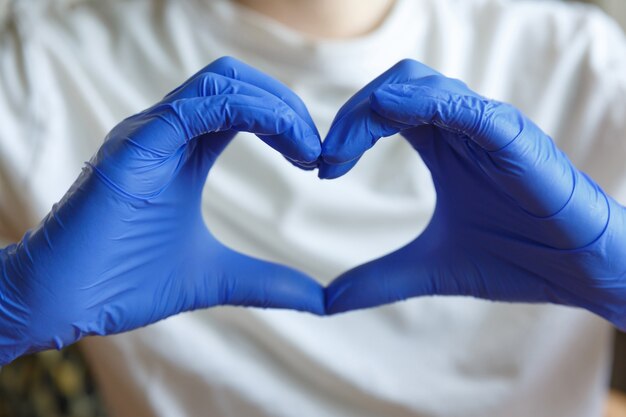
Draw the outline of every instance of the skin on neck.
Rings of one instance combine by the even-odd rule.
[[[344,38],[357,37],[369,33],[378,27],[387,15],[395,0],[234,0],[234,1],[276,20],[281,23],[303,33],[319,38]]]

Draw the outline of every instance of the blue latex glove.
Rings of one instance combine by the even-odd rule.
[[[449,79],[414,61],[402,61],[357,93],[339,112],[323,145],[321,178],[343,176],[380,137],[400,132],[420,155],[431,172],[437,195],[435,212],[428,226],[420,236],[398,251],[345,273],[327,288],[327,314],[379,305],[417,296],[432,295],[461,295],[512,302],[549,302],[585,308],[602,316],[622,328],[626,327],[626,210],[603,192],[595,182],[574,167],[548,136],[512,106],[481,97],[456,80]]]
[[[307,163],[316,161],[321,151],[319,136],[303,104],[286,86],[231,58],[222,58],[205,68],[154,106],[123,121],[110,132],[105,142],[64,197],[37,227],[27,233],[19,243],[5,248],[0,255],[0,364],[5,364],[22,354],[49,348],[60,348],[87,335],[104,335],[127,331],[184,311],[224,304],[295,309],[320,314],[324,313],[324,291],[314,280],[295,270],[249,257],[229,249],[218,242],[204,224],[201,212],[201,195],[208,172],[220,153],[238,131],[254,132],[265,142],[292,160]]]

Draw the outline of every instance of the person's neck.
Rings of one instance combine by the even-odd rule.
[[[355,37],[369,33],[380,25],[396,0],[233,0],[243,5],[278,21],[301,32],[320,38],[344,38]]]

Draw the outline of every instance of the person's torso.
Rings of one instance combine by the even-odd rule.
[[[114,416],[587,416],[600,415],[611,333],[607,323],[581,310],[546,305],[515,305],[463,298],[423,298],[325,319],[288,311],[218,308],[183,314],[133,332],[83,343]],[[558,11],[548,9],[562,7],[570,20],[583,18],[561,6],[525,2],[526,6],[501,1],[398,1],[384,25],[361,40],[311,41],[256,14],[226,2],[131,0],[58,7],[59,13],[32,38],[41,45],[31,48],[29,59],[42,77],[34,86],[38,99],[28,103],[37,122],[28,140],[37,141],[36,152],[23,159],[30,162],[28,186],[35,216],[45,215],[116,122],[149,106],[206,64],[223,55],[232,55],[280,79],[303,98],[323,136],[340,105],[352,94],[401,58],[415,58],[448,75],[462,79],[480,93],[515,104],[547,131],[576,163],[613,192],[623,191],[624,178],[614,181],[609,151],[591,150],[589,136],[599,129],[596,118],[586,118],[584,100],[599,100],[597,95],[584,95],[596,84],[595,76],[576,69],[586,46],[566,38],[568,22],[557,21]],[[221,241],[243,252],[293,266],[326,283],[344,270],[386,253],[413,239],[427,225],[436,198],[427,168],[400,136],[381,140],[349,174],[336,181],[319,181],[314,173],[298,170],[252,135],[240,134],[220,157],[210,174],[202,202],[208,226]]]

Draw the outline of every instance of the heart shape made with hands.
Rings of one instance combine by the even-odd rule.
[[[338,112],[323,144],[305,105],[287,86],[230,57],[216,60],[152,107],[117,124],[64,197],[37,227],[26,233],[22,241],[1,251],[0,305],[8,314],[0,315],[1,327],[7,331],[0,338],[0,365],[22,354],[73,343],[86,335],[117,333],[141,327],[181,312],[225,304],[293,309],[324,315],[380,305],[412,297],[431,295],[460,295],[512,302],[548,302],[583,307],[626,329],[626,256],[626,209],[604,193],[594,181],[574,167],[551,139],[514,107],[478,95],[461,82],[446,77],[414,60],[401,61],[355,94]],[[202,217],[201,196],[209,171],[224,148],[240,130],[253,133],[301,169],[319,168],[320,178],[335,178],[347,173],[379,138],[400,133],[422,158],[431,173],[438,200],[431,221],[418,237],[395,252],[344,273],[326,288],[295,269],[250,257],[224,246],[211,234]]]
[[[286,155],[295,165],[305,169],[319,167],[319,177],[329,179],[345,175],[380,138],[400,133],[420,155],[431,172],[437,195],[437,206],[428,227],[415,239],[395,252],[344,273],[324,289],[324,313],[331,314],[380,305],[418,296],[435,295],[460,295],[500,301],[521,302],[551,302],[585,307],[605,317],[615,317],[618,300],[608,300],[601,287],[581,271],[589,268],[606,276],[611,265],[601,262],[589,264],[580,251],[597,241],[607,228],[612,200],[588,177],[576,169],[550,138],[512,106],[482,97],[457,80],[451,79],[416,61],[404,59],[355,94],[338,112],[323,143],[320,156],[315,162],[303,162]],[[308,123],[313,123],[300,100],[280,90],[279,95]],[[604,257],[606,247],[594,247]],[[281,151],[280,145],[272,141],[271,146]]]

